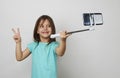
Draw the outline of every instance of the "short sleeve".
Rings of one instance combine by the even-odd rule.
[[[31,51],[29,52],[33,52],[33,51],[37,45],[39,43],[35,42],[31,42],[33,43],[29,43],[27,46],[27,48]]]
[[[54,42],[54,44],[53,48],[55,53],[56,53],[56,49],[59,45],[59,42]]]

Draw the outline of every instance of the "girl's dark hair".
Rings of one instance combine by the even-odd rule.
[[[37,32],[40,22],[43,21],[43,22],[47,19],[50,23],[50,25],[52,29],[52,34],[55,34],[56,33],[55,28],[54,22],[53,21],[51,17],[47,15],[43,15],[39,17],[36,22],[33,33],[33,38],[35,42],[40,42],[41,40],[40,41],[40,36]],[[54,39],[50,38],[49,43],[54,42],[52,41],[57,41],[55,40],[57,39],[53,38]]]

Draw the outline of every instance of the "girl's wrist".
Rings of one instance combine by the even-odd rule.
[[[67,38],[61,38],[61,41],[66,41]]]
[[[20,44],[21,42],[22,41],[18,41],[17,43],[16,41],[16,44]]]

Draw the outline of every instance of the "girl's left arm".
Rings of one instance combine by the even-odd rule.
[[[71,35],[72,34],[67,34],[67,32],[65,31],[61,32],[60,33],[60,38],[61,38],[59,46],[56,48],[56,52],[58,56],[63,56],[65,52],[66,48],[66,41],[67,37]]]

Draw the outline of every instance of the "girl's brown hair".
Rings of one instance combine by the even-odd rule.
[[[53,21],[51,17],[47,15],[43,15],[37,19],[34,29],[33,33],[33,37],[35,42],[40,42],[41,40],[40,41],[40,36],[37,32],[39,25],[39,24],[42,20],[43,22],[47,19],[50,23],[50,25],[52,29],[52,34],[55,34],[56,33],[55,28],[54,22]],[[50,38],[49,43],[54,42],[52,41],[56,41],[55,37],[54,39]]]

